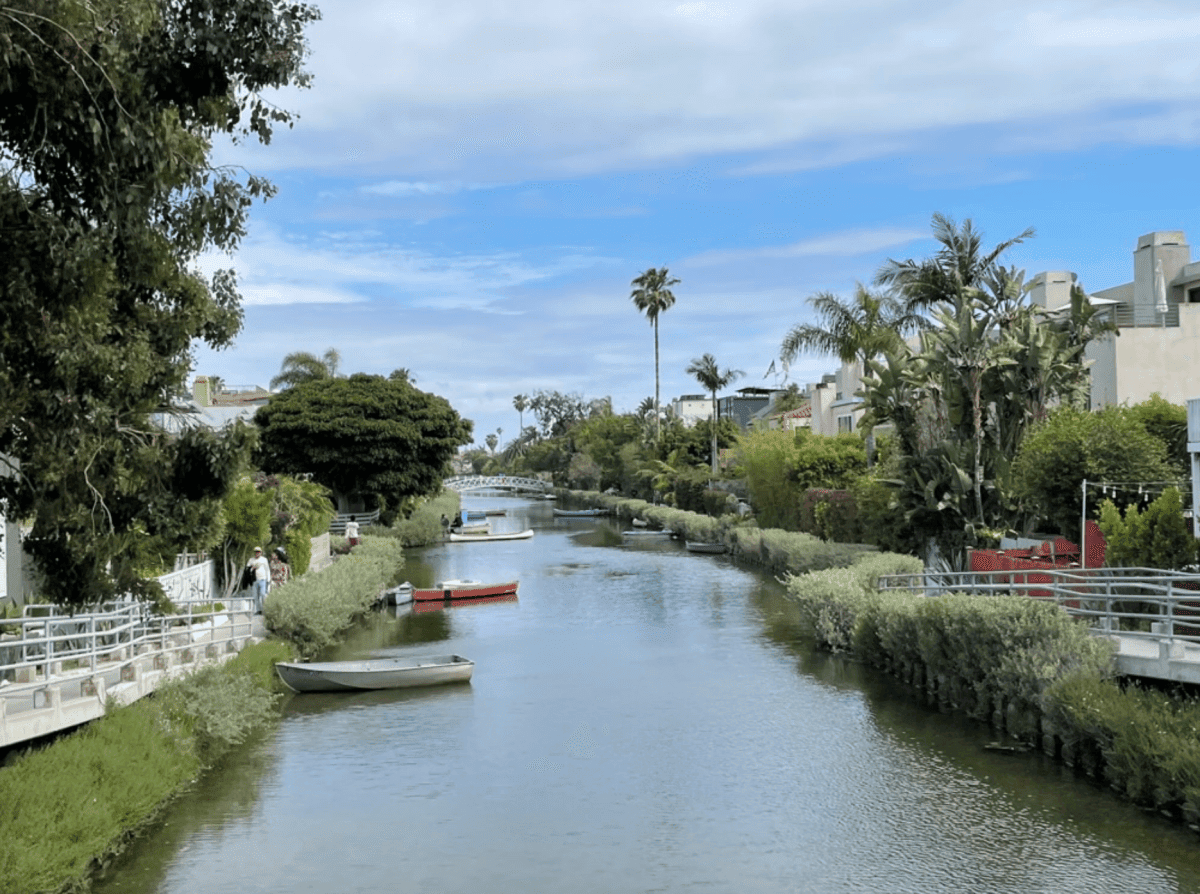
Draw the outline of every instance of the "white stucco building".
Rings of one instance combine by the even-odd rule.
[[[672,400],[670,404],[671,414],[682,421],[685,426],[690,428],[698,422],[711,419],[712,415],[712,404],[711,397],[707,395],[683,395]]]

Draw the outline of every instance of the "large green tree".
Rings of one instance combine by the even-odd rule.
[[[146,536],[180,544],[190,536],[183,501],[215,499],[229,483],[245,440],[242,434],[224,440],[199,433],[173,440],[149,423],[152,415],[183,389],[197,338],[216,348],[230,343],[242,321],[233,275],[221,272],[207,282],[192,271],[200,253],[237,247],[251,202],[273,192],[265,180],[212,165],[209,149],[219,134],[269,141],[273,126],[291,118],[259,96],[262,90],[305,83],[303,31],[317,12],[304,4],[262,0],[13,0],[0,6],[0,225],[0,463],[0,503],[6,515],[33,523],[25,547],[45,573],[44,594],[61,603],[83,605],[123,593],[150,594],[154,589],[130,560],[133,545]],[[187,481],[183,496],[172,491]]]
[[[320,379],[302,383],[275,395],[267,406],[260,408],[255,418],[262,431],[258,463],[268,473],[307,474],[331,490],[345,512],[355,500],[381,501],[393,509],[406,498],[435,492],[448,472],[448,463],[460,446],[472,443],[472,422],[461,418],[444,398],[420,391],[401,378],[390,379],[375,375],[355,374],[345,378]]]
[[[719,416],[716,394],[718,390],[726,387],[743,375],[744,371],[727,368],[722,372],[713,354],[705,353],[702,357],[693,359],[685,371],[694,377],[711,394],[712,428],[711,453],[711,470],[714,477],[718,471],[718,450],[717,427]]]
[[[654,405],[656,438],[661,431],[660,408],[659,355],[659,336],[658,319],[660,315],[674,305],[676,298],[670,288],[679,283],[680,279],[670,276],[668,268],[649,268],[631,281],[633,288],[630,296],[637,309],[647,317],[654,330],[655,364],[655,386]]]

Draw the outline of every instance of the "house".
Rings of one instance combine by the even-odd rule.
[[[755,415],[770,405],[773,395],[780,390],[755,387],[747,387],[738,390],[736,394],[720,398],[718,402],[720,418],[729,418],[734,420],[742,431],[748,430]]]
[[[692,427],[698,422],[711,419],[712,415],[712,401],[708,395],[683,395],[672,400],[670,404],[670,412],[673,417],[681,420],[686,427]]]
[[[785,431],[793,431],[800,428],[810,428],[812,417],[812,405],[811,401],[799,407],[779,413],[767,417],[767,427],[771,429],[781,429]]]
[[[1133,281],[1091,293],[1091,302],[1118,325],[1120,335],[1098,339],[1087,345],[1086,356],[1091,362],[1091,408],[1140,403],[1156,392],[1170,402],[1183,406],[1194,394],[1196,378],[1200,377],[1200,262],[1191,262],[1189,248],[1183,231],[1159,231],[1140,236],[1133,252]],[[1030,301],[1051,311],[1068,304],[1075,274],[1065,270],[1037,274],[1031,282]]]
[[[272,396],[271,392],[257,385],[234,388],[213,388],[211,380],[205,376],[197,376],[193,383],[191,399],[182,401],[178,406],[154,415],[153,420],[161,429],[170,433],[177,433],[187,428],[201,426],[216,430],[222,429],[239,419],[251,423],[258,408],[267,404]]]

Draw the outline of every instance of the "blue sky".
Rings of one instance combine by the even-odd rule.
[[[234,257],[204,257],[201,269],[235,268],[245,304],[245,328],[231,350],[197,350],[195,373],[221,376],[228,385],[268,384],[289,352],[339,350],[342,373],[410,370],[418,387],[443,396],[475,426],[476,443],[500,428],[502,444],[518,433],[513,397],[543,389],[611,398],[617,412],[630,411],[654,391],[653,331],[629,300],[630,280],[648,267],[667,266],[679,280],[676,305],[660,317],[662,400],[701,390],[684,368],[704,352],[747,374],[732,387],[783,383],[764,376],[790,326],[810,320],[806,298],[821,290],[848,295],[886,260],[928,256],[932,213],[973,220],[992,245],[1033,226],[1038,235],[1005,257],[1028,273],[1071,269],[1090,291],[1130,281],[1136,238],[1153,230],[1183,230],[1200,244],[1197,192],[1200,155],[1200,7],[1190,0],[1126,2],[825,0],[714,2],[484,0],[326,0],[310,33],[312,88],[272,98],[301,117],[267,146],[216,147],[216,159],[272,178],[280,194],[253,211],[249,234]],[[791,366],[790,380],[806,383],[833,369],[831,358],[812,355]]]

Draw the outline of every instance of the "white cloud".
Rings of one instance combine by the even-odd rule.
[[[435,195],[465,188],[485,162],[489,176],[548,176],[626,168],[716,153],[771,153],[816,144],[827,150],[797,153],[810,166],[885,153],[939,129],[976,125],[1019,126],[1035,120],[1045,143],[1073,145],[1075,120],[1082,114],[1111,119],[1110,137],[1146,143],[1176,138],[1176,116],[1200,100],[1200,69],[1193,50],[1200,22],[1191,0],[1163,0],[1148,7],[1096,0],[1082,16],[1032,0],[989,5],[970,0],[918,5],[900,0],[746,0],[736,6],[703,0],[657,4],[624,0],[583,0],[569,4],[540,0],[503,4],[412,0],[399,12],[389,0],[327,0],[311,33],[314,88],[279,100],[303,115],[297,127],[251,158],[252,166],[311,165],[340,169],[409,170],[423,175],[379,183],[383,195]],[[1137,129],[1127,127],[1130,105],[1156,104],[1139,112]]]
[[[897,227],[880,227],[850,230],[822,235],[781,246],[770,246],[748,249],[706,252],[684,260],[680,265],[710,266],[722,264],[741,264],[759,260],[822,256],[831,257],[860,257],[904,245],[928,236],[927,231]]]

